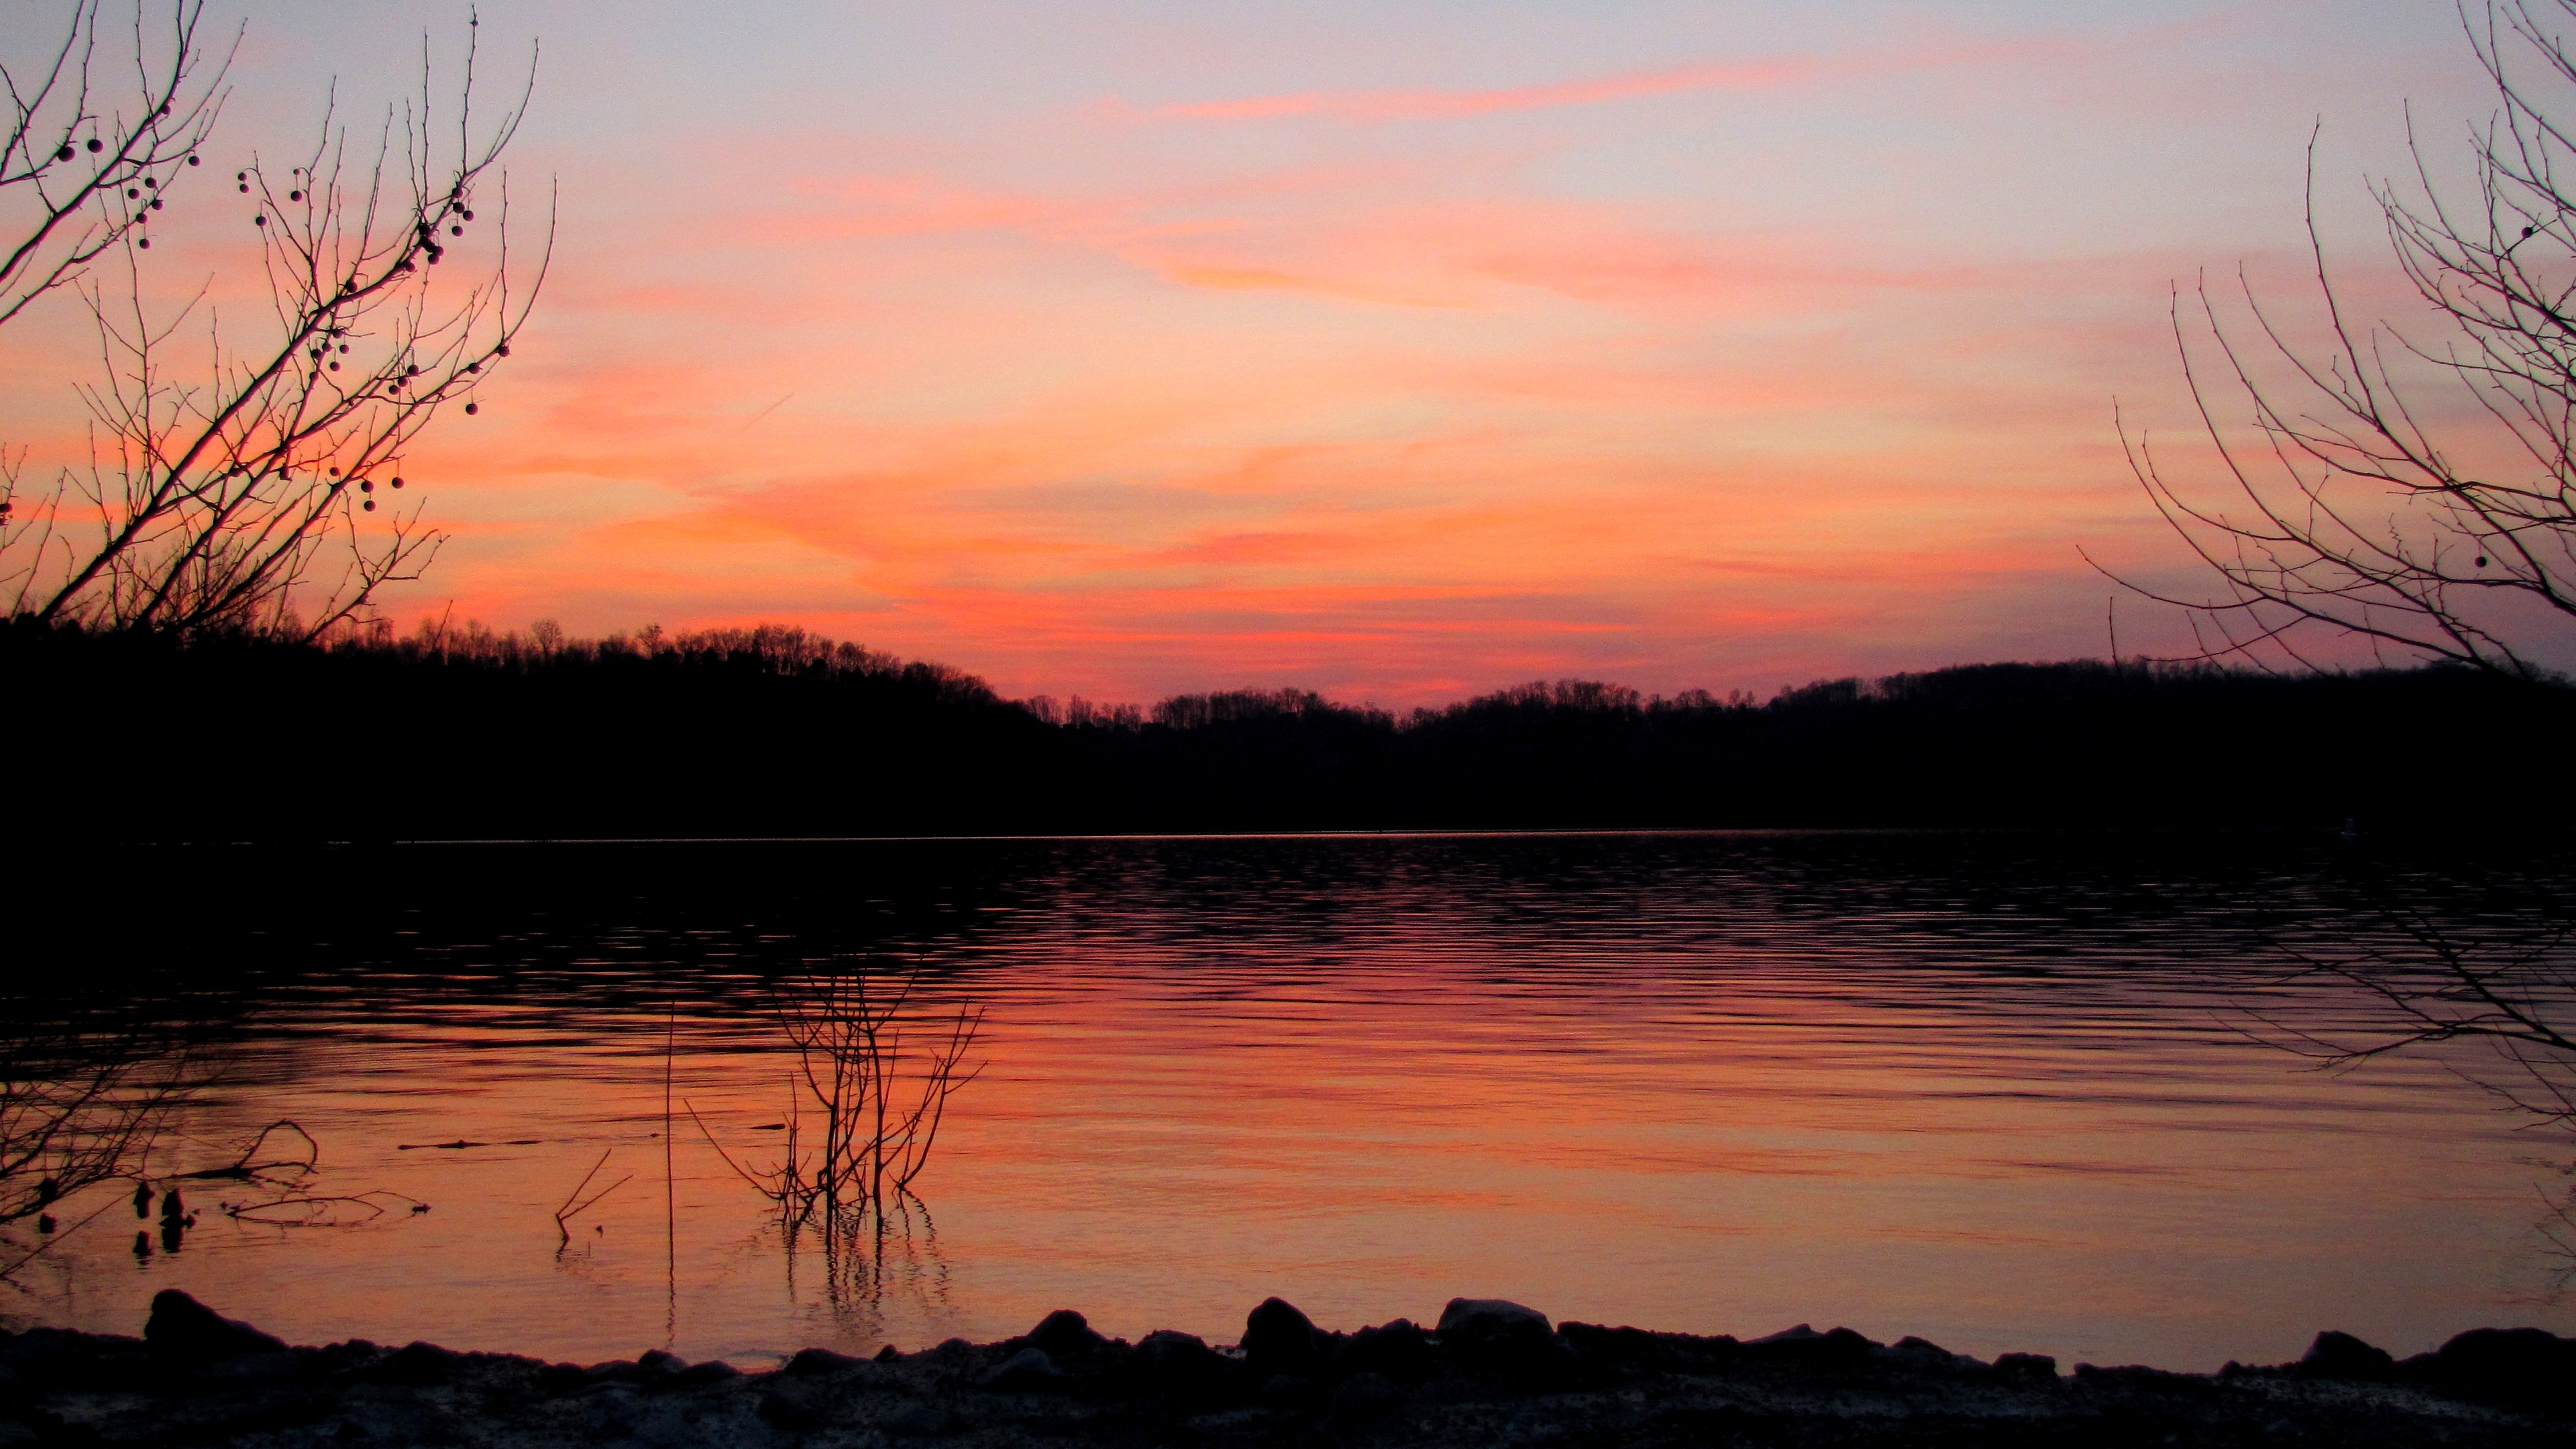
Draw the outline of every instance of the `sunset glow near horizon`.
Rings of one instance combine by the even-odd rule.
[[[1005,693],[1141,700],[1182,691],[1291,685],[1402,706],[1553,676],[1764,693],[1816,677],[2106,653],[2111,586],[2077,551],[2150,579],[2192,579],[2124,467],[2112,412],[2180,438],[2192,423],[2165,320],[2171,285],[2245,264],[2280,297],[2302,303],[2301,185],[2312,125],[2326,237],[2368,296],[2388,285],[2364,180],[2402,169],[2406,103],[2438,159],[2488,104],[2446,3],[1324,4],[1247,8],[1111,4],[507,5],[483,14],[486,74],[513,79],[542,40],[536,95],[510,164],[515,196],[560,184],[560,227],[547,294],[476,418],[447,414],[409,461],[450,541],[428,577],[383,599],[400,625],[447,612],[508,628],[551,617],[572,634],[778,621],[980,673]],[[401,58],[465,33],[461,4],[372,13],[302,3],[251,8],[222,156],[310,124],[329,78],[363,110],[418,83]],[[2181,621],[2132,597],[2116,606],[2123,649],[2176,648]]]

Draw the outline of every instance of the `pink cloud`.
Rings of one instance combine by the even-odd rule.
[[[1243,120],[1317,116],[1358,123],[1466,118],[1500,113],[1598,105],[1651,96],[1704,91],[1761,91],[1830,79],[2043,58],[2066,59],[2091,48],[2058,36],[2022,40],[1952,44],[1827,61],[1798,55],[1743,61],[1710,61],[1624,72],[1569,82],[1483,89],[1431,89],[1293,93],[1204,102],[1172,103],[1151,108],[1146,114],[1161,120]]]
[[[1810,79],[1824,71],[1821,63],[1803,56],[1751,62],[1705,63],[1634,72],[1558,84],[1462,91],[1450,90],[1385,91],[1335,94],[1318,92],[1155,107],[1152,115],[1174,119],[1243,119],[1319,115],[1360,122],[1466,117],[1502,112],[1597,104],[1645,96],[1709,89],[1743,90],[1773,87]]]
[[[1296,274],[1263,268],[1183,263],[1173,263],[1160,268],[1164,276],[1188,286],[1218,290],[1298,292],[1364,302],[1423,308],[1447,308],[1467,305],[1464,301],[1413,295],[1378,286]]]
[[[2070,539],[2135,541],[2108,419],[2109,365],[2152,336],[2169,257],[1942,248],[1890,229],[1652,197],[1573,200],[1527,184],[1524,151],[1469,138],[1492,153],[1060,173],[888,158],[789,145],[801,175],[744,171],[686,213],[610,238],[511,373],[513,394],[434,444],[444,522],[460,534],[433,583],[395,602],[516,622],[548,614],[579,630],[781,619],[986,673],[1006,691],[1133,698],[1233,682],[1302,683],[1402,704],[1549,674],[1611,674],[1651,688],[1781,683],[1747,668],[1842,673],[1858,639],[1900,665],[1919,641],[1958,638],[1996,596],[2090,589]],[[1503,91],[1284,99],[1270,115],[1461,116],[1724,86],[1788,86],[1861,67],[1695,66]],[[581,503],[544,516],[517,500],[580,479]]]

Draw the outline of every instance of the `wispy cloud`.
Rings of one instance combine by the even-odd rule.
[[[1469,305],[1462,300],[1413,295],[1379,286],[1255,267],[1175,263],[1160,269],[1171,279],[1188,286],[1220,290],[1297,292],[1364,302],[1426,308],[1451,308]]]
[[[1787,57],[1749,62],[1716,62],[1630,72],[1564,83],[1478,90],[1400,90],[1342,93],[1311,92],[1220,101],[1171,104],[1154,108],[1154,116],[1176,119],[1249,119],[1318,115],[1358,122],[1456,118],[1507,112],[1599,104],[1646,96],[1711,89],[1748,90],[1773,87],[1810,79],[1825,70],[1821,63],[1809,57]]]
[[[1126,126],[1068,125],[1062,98],[965,83],[936,115],[745,136],[720,117],[611,191],[631,207],[568,235],[563,281],[477,418],[426,437],[408,466],[457,536],[432,579],[388,596],[388,607],[600,629],[783,619],[984,672],[1006,691],[1127,697],[1267,680],[1409,703],[1545,674],[1609,674],[1649,688],[1749,685],[2006,653],[2098,651],[2101,596],[2072,542],[2149,556],[2160,538],[2121,467],[2106,400],[2164,379],[2163,280],[2213,254],[2179,217],[2227,191],[2211,178],[2231,139],[2168,104],[2177,63],[2139,64],[2141,29],[1979,44],[1907,45],[1904,32],[1943,22],[1919,12],[1852,45],[1797,32],[1808,52],[1635,68],[1465,46],[1541,83],[1478,88],[1496,72],[1422,71],[1450,88],[1377,90],[1319,50],[1298,94],[1189,100],[1167,58],[1077,86],[1184,101],[1121,110]],[[2062,103],[2108,78],[2159,98],[2155,126]],[[2152,227],[2086,219],[2131,195],[2169,197]],[[2051,152],[2083,128],[2162,151]],[[1530,124],[1368,128],[1369,124],[1523,114]],[[1617,106],[1696,94],[1754,102]],[[1922,84],[1852,82],[1950,67]]]
[[[1825,59],[1803,54],[1745,60],[1715,60],[1628,71],[1564,82],[1480,89],[1417,89],[1338,92],[1318,91],[1159,105],[1145,113],[1155,118],[1177,120],[1246,120],[1316,116],[1356,123],[1467,118],[1501,113],[1599,105],[1653,96],[1706,91],[1766,91],[1828,79],[2072,55],[2080,43],[2072,38],[2052,36],[2012,40],[1964,43]]]

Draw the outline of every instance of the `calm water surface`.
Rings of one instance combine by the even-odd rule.
[[[751,1364],[811,1343],[856,1351],[1013,1334],[1061,1305],[1124,1337],[1172,1326],[1230,1342],[1259,1298],[1280,1293],[1332,1328],[1435,1314],[1452,1294],[1512,1297],[1564,1318],[1749,1336],[1808,1320],[1985,1355],[2011,1349],[2182,1368],[2295,1357],[2318,1328],[2343,1328],[2404,1354],[2481,1323],[2575,1329],[2540,1234],[2551,1149],[2435,1060],[2401,1058],[2330,1076],[2248,1036],[2249,1010],[2307,1029],[2361,1020],[2361,1002],[2276,981],[2266,932],[2325,924],[2320,843],[2066,836],[1706,835],[578,847],[418,847],[384,853],[381,905],[315,928],[285,907],[262,925],[276,952],[226,974],[223,1074],[163,1136],[154,1167],[171,1173],[228,1162],[262,1123],[291,1118],[321,1145],[310,1194],[373,1195],[384,1216],[336,1226],[257,1226],[211,1210],[244,1188],[192,1186],[201,1221],[177,1253],[133,1254],[134,1217],[105,1196],[72,1205],[80,1225],[18,1274],[13,1317],[133,1333],[154,1290],[175,1285],[295,1341],[419,1339],[588,1361],[659,1347]],[[791,1090],[764,974],[832,959],[917,963],[927,1012],[982,1006],[981,1077],[956,1098],[912,1224],[854,1260],[794,1247],[706,1139],[762,1160]],[[551,1214],[603,1152],[613,1190],[562,1244]]]

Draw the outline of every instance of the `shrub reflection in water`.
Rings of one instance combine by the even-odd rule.
[[[983,1025],[984,1009],[970,1002],[936,1010],[917,1006],[924,970],[862,958],[771,978],[770,1007],[793,1052],[785,1120],[768,1128],[783,1133],[775,1161],[756,1167],[756,1156],[721,1144],[693,1106],[687,1109],[699,1132],[732,1170],[775,1206],[791,1277],[803,1239],[812,1234],[823,1256],[826,1299],[838,1312],[881,1305],[892,1268],[904,1283],[945,1278],[928,1209],[912,1188],[930,1162],[952,1096],[981,1074],[966,1062]]]

